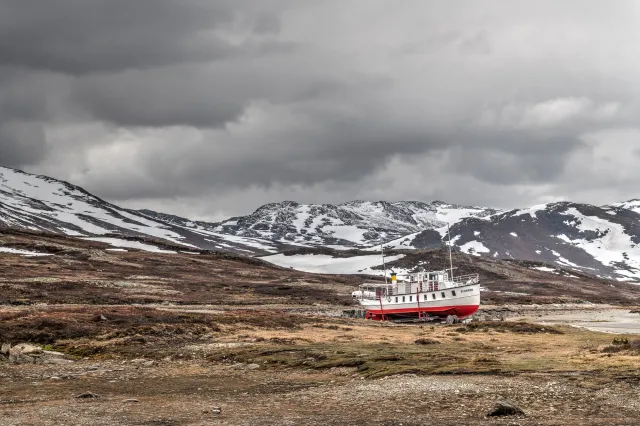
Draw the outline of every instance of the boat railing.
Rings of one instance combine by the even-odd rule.
[[[462,275],[454,277],[450,282],[452,282],[456,287],[464,285],[475,284],[479,282],[479,274],[469,274],[465,275]]]

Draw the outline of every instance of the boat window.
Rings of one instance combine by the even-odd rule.
[[[405,296],[402,297],[402,302],[405,302]]]
[[[452,296],[456,296],[456,294],[455,290],[452,290],[451,294],[452,292]]]
[[[398,303],[398,297],[395,297],[395,303]]]
[[[427,294],[424,294],[424,299],[426,302],[427,298]]]
[[[412,296],[409,296],[409,302],[413,301],[412,300]]]
[[[446,297],[445,292],[442,292],[441,294],[444,299]]]
[[[434,299],[436,299],[436,295],[434,292],[432,295],[433,300]]]

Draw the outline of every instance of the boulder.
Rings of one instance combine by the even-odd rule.
[[[3,343],[0,348],[0,353],[4,355],[8,355],[11,348],[11,345],[8,343]]]
[[[22,348],[18,345],[13,347],[9,349],[9,355],[10,359],[14,359],[18,357],[20,354],[22,350]]]
[[[487,414],[491,417],[498,416],[510,416],[525,415],[524,411],[519,407],[513,403],[509,401],[503,400],[499,400],[496,405],[494,409]]]
[[[96,394],[91,392],[84,392],[84,393],[77,395],[76,398],[83,399],[92,399],[99,398],[99,395]]]
[[[6,349],[9,356],[9,361],[16,363],[23,364],[37,363],[40,364],[64,364],[73,362],[74,361],[64,359],[64,353],[53,351],[47,351],[37,346],[25,343],[19,344],[12,347],[3,345],[3,348]]]
[[[14,346],[9,349],[9,355],[16,357],[21,354],[24,355],[29,355],[42,354],[43,352],[42,348],[27,343],[23,343]]]
[[[39,362],[41,357],[44,355],[44,351],[40,347],[30,344],[24,343],[11,347],[9,350],[9,359],[11,362],[25,364]]]
[[[22,344],[17,346],[22,346],[21,354],[24,355],[39,355],[43,354],[43,349],[37,346],[32,345],[28,344]]]
[[[28,355],[18,354],[13,360],[13,362],[20,364],[32,364],[36,363],[36,358]]]

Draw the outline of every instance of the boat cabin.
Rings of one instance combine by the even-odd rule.
[[[352,293],[353,297],[359,299],[377,299],[400,295],[413,295],[417,293],[434,292],[477,283],[479,279],[478,274],[463,275],[450,279],[449,271],[443,270],[438,271],[422,272],[407,275],[403,280],[397,281],[395,274],[392,277],[391,283],[367,283],[360,285],[359,290]]]

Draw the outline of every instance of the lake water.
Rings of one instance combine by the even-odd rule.
[[[552,312],[539,316],[525,316],[518,318],[510,318],[510,320],[526,319],[530,321],[542,324],[557,325],[569,325],[583,328],[595,331],[620,334],[640,334],[640,314],[636,313],[630,313],[630,309],[604,309],[600,310],[575,311],[561,312]]]

